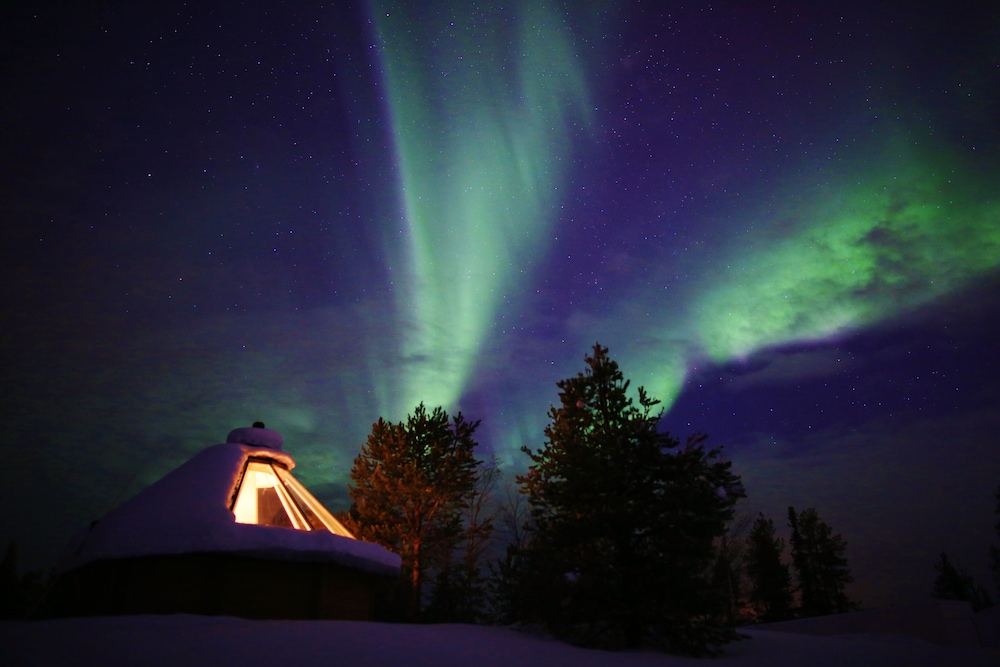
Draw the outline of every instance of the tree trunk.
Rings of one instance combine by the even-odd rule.
[[[409,611],[409,616],[411,621],[419,621],[421,600],[421,590],[422,578],[420,568],[420,547],[419,543],[414,546],[414,553],[413,564],[411,572],[411,583]]]

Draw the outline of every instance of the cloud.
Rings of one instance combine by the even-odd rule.
[[[813,349],[787,352],[780,349],[774,350],[766,350],[752,356],[745,365],[731,367],[724,373],[727,380],[724,387],[729,390],[738,392],[764,385],[787,385],[835,375],[847,371],[857,370],[860,363],[855,357],[841,350],[824,346]]]

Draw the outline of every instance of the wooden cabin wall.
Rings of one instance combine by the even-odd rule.
[[[40,615],[44,617],[188,613],[206,615],[228,615],[254,619],[290,619],[379,620],[380,599],[386,592],[392,579],[330,563],[276,561],[222,554],[184,554],[153,556],[94,562],[62,575],[44,601]]]

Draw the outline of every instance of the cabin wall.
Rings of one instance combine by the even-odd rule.
[[[303,619],[380,620],[378,610],[393,579],[328,563],[275,561],[221,554],[181,554],[143,557],[94,562],[62,575],[44,602],[41,615],[51,617],[109,615],[188,613],[206,615],[228,615],[254,619]]]

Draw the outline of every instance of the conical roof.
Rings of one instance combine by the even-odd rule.
[[[68,571],[94,561],[169,554],[225,552],[268,559],[331,562],[379,574],[397,574],[401,558],[378,545],[357,540],[289,473],[296,466],[292,457],[282,451],[282,435],[266,428],[236,428],[222,444],[211,446],[103,517],[84,532],[64,556],[60,571]]]

